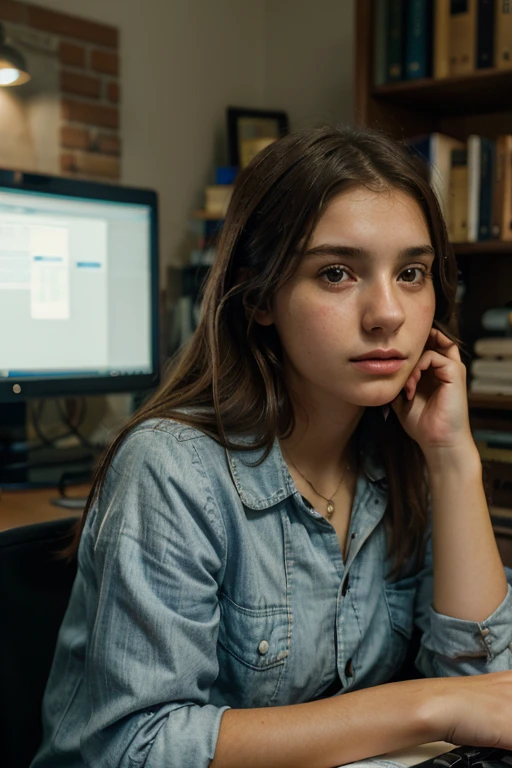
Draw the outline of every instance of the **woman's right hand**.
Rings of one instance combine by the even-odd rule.
[[[439,739],[461,746],[464,745],[493,747],[512,750],[512,671],[505,671],[470,676],[441,678],[430,681],[435,684],[432,690],[433,694],[426,705],[435,733],[439,733]]]

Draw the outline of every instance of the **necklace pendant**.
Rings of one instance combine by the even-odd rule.
[[[331,502],[333,501],[329,501],[327,505],[326,511],[328,519],[330,519],[334,511],[334,504]]]

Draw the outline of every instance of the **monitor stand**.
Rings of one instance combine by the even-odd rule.
[[[92,475],[93,466],[98,453],[84,447],[58,448],[44,445],[31,449],[27,442],[26,417],[26,402],[0,404],[0,487],[6,489],[40,488],[60,486],[64,476],[80,478],[79,482],[85,483]]]

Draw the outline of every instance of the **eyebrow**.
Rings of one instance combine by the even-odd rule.
[[[348,257],[361,259],[370,257],[370,253],[365,249],[359,247],[335,245],[325,243],[308,249],[304,255],[308,258],[328,255],[342,257]],[[435,250],[431,245],[425,244],[426,245],[413,246],[403,249],[398,254],[399,261],[408,261],[423,256],[430,256],[435,257]]]

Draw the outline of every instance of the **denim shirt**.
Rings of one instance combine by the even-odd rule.
[[[109,470],[99,502],[90,509],[79,549],[78,572],[60,634],[43,705],[44,740],[32,768],[100,766],[107,768],[206,768],[213,759],[222,715],[229,708],[265,707],[307,702],[338,689],[341,694],[387,682],[403,662],[415,623],[422,632],[416,666],[427,677],[466,675],[512,669],[512,588],[490,617],[479,623],[438,614],[432,607],[433,583],[431,536],[422,570],[390,582],[383,517],[387,501],[384,473],[369,458],[357,481],[344,562],[335,528],[298,493],[276,441],[269,456],[259,467],[250,466],[263,452],[226,450],[201,431],[170,420],[149,420],[135,428],[123,442]]]

